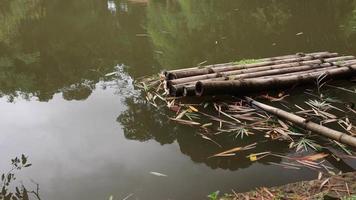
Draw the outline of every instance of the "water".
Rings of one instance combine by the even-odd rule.
[[[272,158],[253,163],[242,158],[248,154],[241,153],[241,159],[231,160],[206,158],[220,150],[217,146],[194,135],[194,130],[171,123],[159,112],[145,104],[132,86],[132,79],[145,75],[156,73],[163,69],[171,69],[196,65],[202,62],[215,63],[301,52],[322,51],[326,50],[356,55],[356,1],[341,0],[319,1],[266,1],[214,0],[200,1],[190,0],[172,1],[134,1],[54,0],[50,1],[38,0],[2,0],[0,4],[0,108],[1,115],[0,154],[0,171],[8,170],[10,158],[25,153],[34,165],[17,174],[31,188],[30,178],[39,183],[42,198],[54,200],[69,199],[108,199],[111,194],[116,199],[122,199],[131,194],[131,199],[203,199],[211,192],[218,190],[225,191],[245,191],[263,185],[271,186],[315,177],[316,173],[309,170],[284,170],[266,162],[281,160]],[[261,142],[255,152],[270,150],[285,153],[291,152],[286,145],[276,142]],[[228,138],[219,139],[227,146],[239,146],[262,140],[257,137],[241,141],[232,141]],[[158,172],[168,175],[164,177],[154,176],[149,172]],[[104,75],[112,72],[118,72],[110,76]],[[348,167],[338,166],[342,170]],[[351,95],[348,100],[355,100]]]

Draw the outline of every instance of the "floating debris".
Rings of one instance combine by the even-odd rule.
[[[162,173],[156,172],[152,172],[154,171],[150,172],[150,174],[161,177],[167,177],[167,175]]]
[[[255,94],[255,98],[232,96],[207,96],[196,98],[177,96],[171,96],[171,86],[182,84],[181,80],[197,82],[202,77],[216,78],[217,70],[221,74],[228,70],[256,70],[260,68],[269,70],[276,65],[288,68],[293,66],[300,67],[301,62],[312,64],[331,63],[338,66],[350,66],[356,64],[356,59],[352,56],[339,56],[335,53],[323,52],[307,54],[300,53],[292,55],[261,59],[255,60],[249,64],[235,65],[231,63],[195,67],[184,69],[167,71],[151,77],[144,77],[135,81],[135,85],[143,91],[147,102],[158,109],[169,110],[168,117],[172,122],[197,129],[197,135],[223,149],[227,149],[220,144],[216,138],[224,135],[234,140],[243,140],[253,135],[257,137],[261,135],[270,140],[278,140],[295,150],[297,154],[315,152],[303,157],[291,157],[273,153],[266,148],[266,152],[252,153],[246,158],[253,162],[272,156],[278,156],[287,160],[280,163],[269,163],[291,169],[308,168],[320,172],[334,174],[339,172],[333,170],[324,159],[330,155],[324,152],[325,147],[333,146],[347,154],[332,155],[340,159],[344,158],[351,159],[355,154],[353,147],[356,127],[356,112],[352,106],[322,93],[329,84],[325,70],[312,75],[316,85],[315,90],[309,90],[305,92],[310,98],[305,100],[304,104],[299,105],[288,103],[294,97],[286,91],[278,92],[276,96],[271,93]],[[253,149],[259,142],[248,147],[239,146],[213,155],[208,158],[219,157],[235,157],[237,152]],[[264,99],[277,107],[271,106],[255,100],[255,99]],[[332,139],[319,138],[315,133],[325,134]],[[348,89],[333,88],[352,95]],[[287,113],[277,106],[289,109]],[[298,61],[297,65],[289,63],[293,61]]]

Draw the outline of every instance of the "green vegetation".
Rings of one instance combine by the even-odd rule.
[[[244,60],[235,61],[234,64],[239,65],[240,65],[252,64],[257,63],[261,61],[258,59],[242,59]]]
[[[208,195],[208,198],[211,200],[218,200],[218,197],[220,192],[218,191],[216,191]]]

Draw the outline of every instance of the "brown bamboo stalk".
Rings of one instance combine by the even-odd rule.
[[[323,63],[323,64],[311,66],[299,66],[301,67],[295,69],[296,72],[290,72],[292,68],[288,68],[282,69],[275,73],[271,70],[272,71],[263,71],[255,73],[244,74],[233,77],[232,78],[228,77],[212,79],[201,80],[200,82],[221,81],[225,81],[243,79],[247,80],[251,79],[260,78],[265,79],[270,78],[287,76],[296,75],[301,75],[316,72],[325,72],[328,70],[337,68],[341,66],[336,66],[331,63]],[[186,96],[183,94],[189,94],[189,96],[194,96],[190,94],[192,90],[195,86],[197,82],[196,80],[195,82],[191,82],[183,84],[171,85],[169,88],[169,92],[170,96]],[[346,65],[341,65],[344,66],[349,66],[345,64]],[[269,75],[273,73],[273,75]],[[187,91],[184,90],[189,90]]]
[[[336,57],[323,59],[324,62],[335,62],[349,60],[355,59],[355,57],[353,56],[339,56],[341,57]]]
[[[328,70],[337,68],[342,67],[348,67],[348,66],[356,64],[356,60],[350,60],[353,62],[344,61],[346,62],[337,63],[339,62],[325,63],[321,64],[321,68],[317,68],[309,70],[298,72],[287,73],[281,74],[271,75],[267,75],[260,78],[267,79],[265,78],[279,77],[295,75],[300,74],[306,74],[316,72],[323,72]]]
[[[281,60],[291,58],[301,57],[309,55],[310,56],[318,56],[316,55],[331,53],[329,52],[316,52],[312,53],[300,53],[292,54],[288,55],[280,56],[265,58],[257,59],[261,61],[270,61]],[[199,67],[192,67],[183,69],[179,69],[167,71],[164,71],[163,74],[167,77],[169,73],[173,73],[177,72],[186,71],[197,69],[198,69],[202,68],[198,66]],[[229,65],[233,65],[235,63],[233,62],[227,62],[229,63],[216,64],[205,66],[206,67],[217,67]]]
[[[307,60],[309,61],[296,62],[273,65],[271,65],[263,66],[251,68],[244,69],[246,68],[236,70],[218,73],[214,73],[201,75],[182,78],[178,79],[168,80],[166,84],[168,89],[171,85],[184,84],[189,84],[194,83],[197,81],[222,77],[225,77],[235,75],[251,73],[262,71],[277,69],[292,67],[301,66],[301,65],[318,64],[322,63],[322,61],[318,60]]]
[[[324,71],[340,67],[341,66],[348,66],[348,64],[343,64],[339,66],[335,66],[335,62],[333,63],[323,63],[319,65],[316,64],[312,65],[307,65],[295,67],[278,69],[262,71],[260,72],[243,74],[229,77],[214,78],[210,79],[201,80],[201,82],[218,81],[224,81],[242,79],[249,79],[259,77],[264,79],[273,77],[290,76],[290,75],[303,74],[315,72]],[[194,81],[186,83],[182,84],[172,85],[169,88],[169,94],[172,96],[184,96],[185,91],[184,93],[186,87],[189,88],[189,93],[198,81]]]
[[[323,63],[319,68],[315,68],[310,70],[294,72],[292,73],[278,74],[267,76],[262,76],[262,74],[259,75],[261,76],[252,77],[248,77],[250,78],[245,77],[245,80],[256,79],[256,78],[261,79],[259,78],[265,79],[270,78],[287,76],[296,75],[302,75],[310,73],[318,72],[322,73],[327,71],[328,70],[337,68],[340,66],[336,66],[329,64],[331,63]],[[195,86],[197,82],[193,82],[195,83],[173,85],[173,86],[170,87],[169,92],[170,96],[194,96],[192,93],[193,87],[195,90]],[[200,81],[201,82],[221,81],[238,80],[236,79],[216,80],[214,79],[209,79]],[[246,75],[251,75],[249,74],[243,74]]]
[[[216,81],[202,82],[200,81],[196,83],[196,96],[213,95],[240,95],[245,92],[252,91],[259,91],[259,90],[275,88],[291,86],[291,85],[304,83],[313,81],[322,73],[326,73],[328,78],[336,78],[340,76],[351,76],[356,74],[356,65],[345,67],[340,67],[335,69],[331,69],[323,72],[317,72],[305,74],[300,74],[282,77],[260,78],[247,79],[228,81]]]
[[[214,73],[195,76],[186,77],[178,79],[168,80],[167,79],[166,85],[168,89],[171,85],[172,85],[185,83],[190,84],[197,81],[207,79],[211,79],[215,78],[248,73],[270,70],[283,68],[301,66],[301,65],[318,64],[324,62],[333,62],[334,64],[338,64],[335,62],[341,62],[343,63],[355,57],[351,56],[341,56],[343,57],[339,57],[328,59],[322,60],[316,59],[318,60],[310,60],[298,62],[294,62],[281,64],[262,66],[260,66],[249,68],[244,68],[236,70],[224,72]]]
[[[349,135],[320,125],[303,118],[294,114],[285,111],[281,109],[270,106],[254,100],[250,98],[246,97],[245,98],[251,106],[253,106],[263,110],[266,112],[270,113],[280,118],[291,122],[305,129],[326,137],[337,141],[341,143],[349,145],[353,147],[356,147],[356,137],[353,137]]]
[[[340,61],[328,63],[323,63],[319,65],[313,64],[315,65],[308,65],[296,67],[285,68],[272,70],[262,71],[260,72],[243,74],[229,77],[214,78],[210,79],[201,80],[201,82],[218,81],[224,81],[242,79],[252,79],[257,77],[265,79],[270,78],[287,76],[296,75],[301,75],[316,72],[324,72],[328,70],[351,65],[356,64],[356,60],[350,60],[341,62]],[[182,84],[172,85],[170,87],[170,96],[181,96],[185,94],[185,93],[190,95],[188,96],[192,96],[192,90],[197,82],[198,81],[193,81],[195,82],[190,82]]]
[[[312,69],[304,71],[281,74],[278,74],[267,76],[258,77],[259,78],[266,79],[278,77],[290,76],[297,75],[301,75],[306,74],[319,72],[320,74],[325,72],[331,69],[335,69],[340,67],[341,66],[337,66],[326,63],[322,64],[322,66],[324,67]],[[248,78],[251,79],[258,78],[256,77],[252,78]]]
[[[168,88],[169,95],[174,97],[183,96],[184,92],[184,87],[193,86],[191,85],[183,85],[176,87],[177,86],[172,86]]]
[[[165,76],[167,80],[172,80],[169,78],[167,78],[171,75],[169,74],[184,72],[192,70],[195,70],[203,68],[203,67],[206,68],[211,67],[209,68],[220,67],[234,65],[234,62],[228,62],[226,63],[214,64],[203,66],[192,67],[188,68],[172,70],[168,71],[163,71],[163,73]]]
[[[315,69],[320,69],[322,68],[331,66],[333,64],[327,63],[322,64],[304,65],[300,66],[284,68],[272,68],[271,70],[259,71],[252,73],[246,73],[238,75],[232,76],[227,76],[218,78],[214,78],[210,79],[202,80],[202,82],[207,81],[217,81],[230,80],[234,80],[258,77],[266,76],[270,75],[283,74],[295,72],[299,72],[304,71]]]
[[[183,89],[183,96],[195,96],[195,85],[191,85],[187,86],[184,86]]]
[[[327,58],[334,57],[338,55],[337,53],[322,53],[324,54],[312,55],[308,55],[301,57],[291,58],[280,60],[265,61],[251,64],[246,64],[236,65],[217,67],[209,67],[190,70],[184,70],[176,72],[168,73],[167,75],[167,79],[169,80],[187,77],[191,76],[195,76],[213,73],[223,72],[236,70],[250,68],[263,66],[270,65],[282,64],[285,63],[298,62],[316,59],[319,58]]]

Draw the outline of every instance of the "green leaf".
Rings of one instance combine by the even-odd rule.
[[[218,198],[218,196],[220,192],[218,191],[216,191],[208,195],[208,198],[211,200],[217,200]]]

